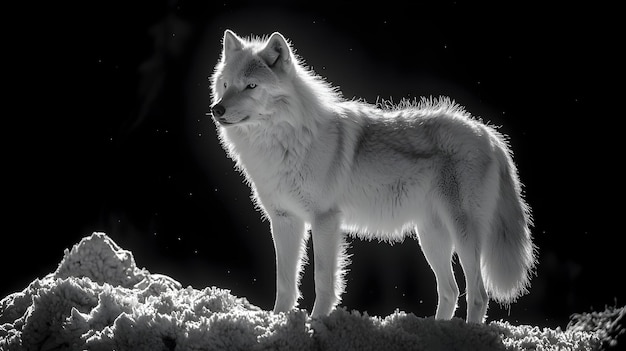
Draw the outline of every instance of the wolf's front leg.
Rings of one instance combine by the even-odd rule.
[[[342,234],[340,232],[340,213],[337,211],[329,211],[324,213],[316,215],[312,224],[313,247],[314,253],[315,285],[316,296],[314,305],[311,316],[314,317],[328,315],[338,302],[343,291],[343,274],[342,269],[346,262],[344,251]]]
[[[298,287],[302,263],[304,257],[306,253],[305,240],[305,231],[304,222],[298,218],[283,212],[270,214],[271,228],[275,248],[276,260],[276,277],[277,281],[276,286],[276,296],[274,308],[274,313],[285,312],[294,308],[299,297]]]

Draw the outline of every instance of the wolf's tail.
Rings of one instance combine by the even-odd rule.
[[[533,243],[529,227],[532,223],[530,211],[521,194],[521,185],[517,176],[517,171],[506,145],[503,141],[496,153],[498,165],[496,178],[499,184],[497,190],[499,198],[498,198],[488,232],[482,243],[481,254],[481,270],[486,290],[495,301],[504,304],[509,304],[527,292],[536,262],[536,249]]]

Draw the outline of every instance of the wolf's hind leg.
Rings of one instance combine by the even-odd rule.
[[[481,273],[480,260],[480,248],[477,241],[477,233],[472,232],[464,235],[457,251],[465,276],[467,293],[466,299],[467,303],[467,322],[482,323],[485,317],[488,306],[489,298],[485,289]]]
[[[275,313],[288,311],[294,308],[299,297],[298,285],[303,262],[306,258],[305,240],[306,242],[304,222],[297,217],[283,213],[270,215],[271,223],[271,229],[275,248],[276,260],[276,290],[276,297],[273,311]]]
[[[457,306],[459,291],[452,268],[453,243],[450,235],[447,229],[437,217],[418,226],[418,236],[421,248],[431,268],[435,275],[437,285],[438,301],[437,309],[435,319],[451,319]]]

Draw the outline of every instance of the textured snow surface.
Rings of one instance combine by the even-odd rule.
[[[34,281],[22,291],[5,297],[0,303],[0,350],[298,350],[592,350],[600,344],[595,332],[545,329],[529,326],[514,326],[505,321],[493,322],[487,325],[467,324],[463,320],[437,321],[398,311],[384,318],[338,309],[326,318],[311,320],[305,310],[294,310],[288,313],[275,315],[251,304],[244,298],[235,297],[227,290],[214,287],[198,290],[191,287],[184,288],[174,279],[137,268],[132,253],[122,249],[102,232],[84,238],[70,250],[65,250],[65,256],[55,272]]]

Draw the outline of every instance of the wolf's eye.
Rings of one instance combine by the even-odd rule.
[[[227,88],[227,82],[224,82],[223,84],[224,88]]]
[[[251,83],[247,85],[246,88],[247,89],[253,89],[257,87],[257,84],[253,83]]]

